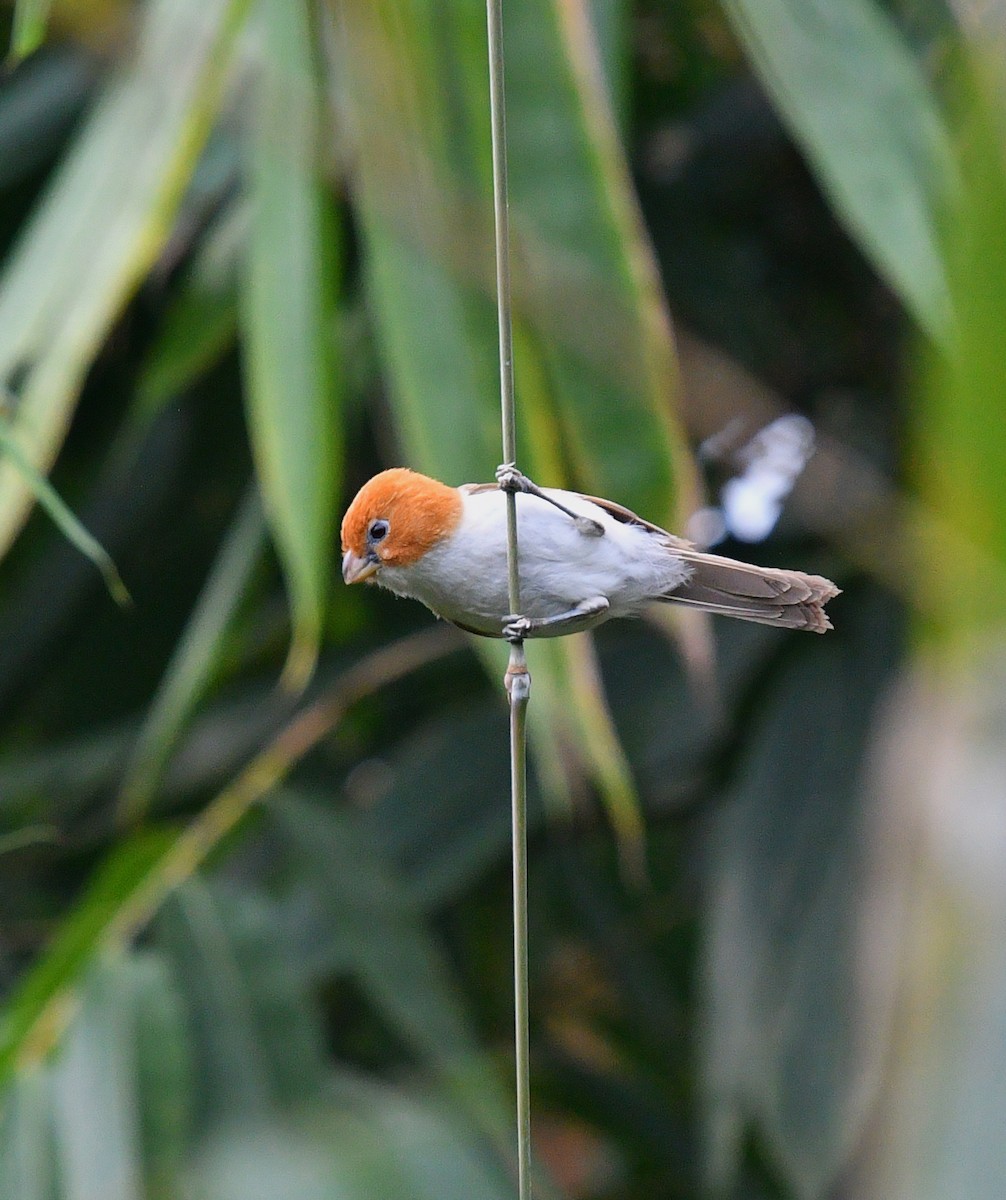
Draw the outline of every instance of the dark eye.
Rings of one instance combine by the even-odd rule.
[[[369,528],[368,535],[368,540],[375,543],[382,541],[389,531],[388,521],[381,519],[372,522]]]

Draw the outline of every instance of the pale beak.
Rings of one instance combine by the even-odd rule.
[[[346,584],[352,584],[364,581],[372,577],[377,571],[380,565],[379,560],[374,555],[358,556],[351,551],[347,551],[343,557],[342,570],[343,577]]]

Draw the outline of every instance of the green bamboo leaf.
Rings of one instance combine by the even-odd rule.
[[[286,684],[297,689],[306,683],[316,662],[332,559],[339,446],[333,295],[334,219],[321,175],[320,115],[321,105],[308,7],[302,0],[261,0],[259,32],[266,48],[256,94],[257,110],[250,151],[251,232],[242,318],[247,371],[248,420],[265,507],[285,572],[292,610],[293,636],[285,673]]]
[[[39,472],[16,441],[6,423],[0,419],[0,460],[5,455],[21,475],[30,492],[41,505],[66,538],[98,568],[110,594],[121,607],[129,607],[131,598],[110,555],[87,530],[44,475]]]
[[[173,980],[159,957],[145,953],[101,957],[80,985],[80,1006],[60,1058],[45,1067],[20,1075],[6,1098],[0,1125],[0,1196],[14,1200],[52,1200],[65,1195],[121,1197],[172,1195],[192,1105],[188,1066],[188,1036]],[[66,1180],[65,1188],[56,1188],[56,1179]]]
[[[247,240],[249,214],[245,203],[232,203],[216,221],[197,251],[159,328],[158,335],[143,364],[137,385],[136,408],[129,433],[134,438],[144,431],[163,406],[175,398],[218,361],[236,339],[240,266]]]
[[[7,418],[11,433],[29,462],[43,475],[52,465],[69,423],[80,384],[105,335],[162,248],[178,203],[216,113],[227,78],[230,52],[249,0],[156,0],[145,8],[136,49],[102,95],[10,257],[0,282],[0,378],[15,395]],[[20,471],[10,463],[0,465],[0,553],[5,551],[23,523],[35,495]]]
[[[645,845],[645,828],[637,790],[630,765],[614,724],[605,694],[593,640],[589,638],[554,639],[564,660],[561,671],[568,684],[565,695],[576,694],[579,703],[567,708],[575,724],[579,743],[586,753],[591,772],[604,798],[618,845],[624,879],[640,887],[646,880]]]
[[[162,956],[146,950],[132,953],[124,961],[128,969],[125,981],[132,990],[134,1005],[133,1035],[135,1042],[136,1092],[139,1111],[139,1133],[146,1186],[145,1197],[156,1200],[177,1195],[179,1172],[187,1152],[196,1100],[194,1057],[180,979]]]
[[[870,1112],[870,1134],[876,1140],[863,1173],[860,1195],[935,1200],[955,1196],[994,1200],[1006,1167],[1006,1146],[994,1135],[1006,1102],[1006,1044],[1002,1036],[1006,997],[1006,888],[1001,865],[1006,849],[1002,828],[984,815],[1002,812],[1002,781],[1006,772],[1006,656],[1001,628],[985,628],[967,657],[939,658],[925,648],[897,682],[874,748],[874,770],[868,778],[870,866],[866,888],[860,891],[859,966],[856,1042],[874,1048],[872,1058],[883,1073],[879,1099]],[[863,991],[863,961],[871,965],[868,990]]]
[[[1006,434],[1001,397],[1001,327],[1006,295],[1006,160],[998,99],[982,94],[982,83],[962,74],[955,138],[963,180],[957,203],[949,210],[942,233],[956,322],[954,340],[944,353],[930,354],[914,415],[915,454],[912,458],[917,486],[939,525],[939,535],[928,548],[925,569],[917,572],[915,585],[930,616],[930,631],[947,641],[965,644],[1006,621]]]
[[[631,41],[633,14],[629,0],[589,0],[588,8],[596,39],[608,105],[615,115],[619,131],[624,132],[628,125],[631,101],[631,68],[632,64]]]
[[[45,39],[49,14],[52,6],[52,0],[16,0],[13,18],[10,49],[8,57],[9,62],[16,63],[27,57],[42,45]]]
[[[450,976],[448,965],[404,890],[357,823],[325,804],[314,804],[287,788],[273,797],[270,806],[287,837],[298,847],[301,870],[326,879],[324,894],[333,926],[342,932],[364,987],[413,1048],[449,1074],[477,1054],[478,1044]]]
[[[939,109],[921,69],[894,23],[874,0],[834,0],[809,6],[801,0],[723,0],[725,9],[761,79],[833,205],[837,215],[924,330],[936,340],[947,340],[953,315],[939,240],[940,213],[954,186],[948,136]]]
[[[59,838],[59,831],[55,826],[38,824],[25,826],[19,829],[0,836],[0,856],[21,850],[26,847],[47,843],[56,843]]]
[[[0,1091],[8,1087],[17,1068],[40,1061],[48,1054],[63,1031],[74,992],[83,974],[103,947],[114,943],[121,928],[120,917],[147,885],[152,871],[174,844],[175,838],[165,830],[135,836],[113,852],[74,909],[53,942],[5,1004],[0,1021]]]
[[[271,903],[256,889],[194,877],[179,888],[156,922],[157,943],[168,954],[183,985],[187,1010],[201,1013],[196,1044],[195,1082],[205,1120],[213,1125],[238,1118],[253,1122],[262,1120],[275,1107],[292,1107],[318,1100],[325,1080],[324,1039],[317,1009],[302,976],[297,972]]]
[[[693,467],[675,416],[678,382],[669,320],[652,251],[644,232],[609,106],[599,53],[585,7],[556,3],[542,5],[523,0],[509,9],[507,41],[508,130],[515,231],[514,269],[519,310],[540,343],[542,360],[574,482],[583,482],[664,524],[675,525],[691,503]]]
[[[405,886],[385,860],[365,826],[345,813],[336,812],[328,802],[315,803],[286,787],[275,795],[269,805],[287,839],[296,847],[301,873],[317,879],[329,922],[345,945],[349,965],[369,999],[411,1048],[438,1071],[447,1087],[479,1117],[484,1130],[500,1145],[508,1143],[507,1103],[484,1059],[446,958]]]
[[[253,488],[244,498],[194,610],[179,641],[134,746],[119,797],[119,816],[127,822],[135,822],[146,810],[169,755],[187,721],[217,669],[227,633],[264,548],[265,531],[257,491]]]

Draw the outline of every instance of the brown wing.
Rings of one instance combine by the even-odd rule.
[[[639,517],[630,510],[601,498],[584,496],[622,523],[639,525],[664,539],[673,552],[694,569],[688,581],[659,599],[704,611],[783,628],[803,629],[823,633],[833,628],[823,606],[840,591],[829,579],[796,571],[762,567],[698,550],[694,545]]]
[[[669,544],[677,550],[694,550],[693,544],[642,518],[628,508],[606,499],[584,494],[578,494],[583,499],[596,505],[615,519],[624,524],[631,524],[640,526],[666,539]]]

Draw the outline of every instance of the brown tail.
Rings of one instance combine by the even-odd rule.
[[[726,558],[690,549],[680,553],[694,569],[688,581],[660,599],[715,613],[783,628],[800,629],[823,633],[833,628],[823,606],[841,591],[828,579],[795,571],[759,567]]]

